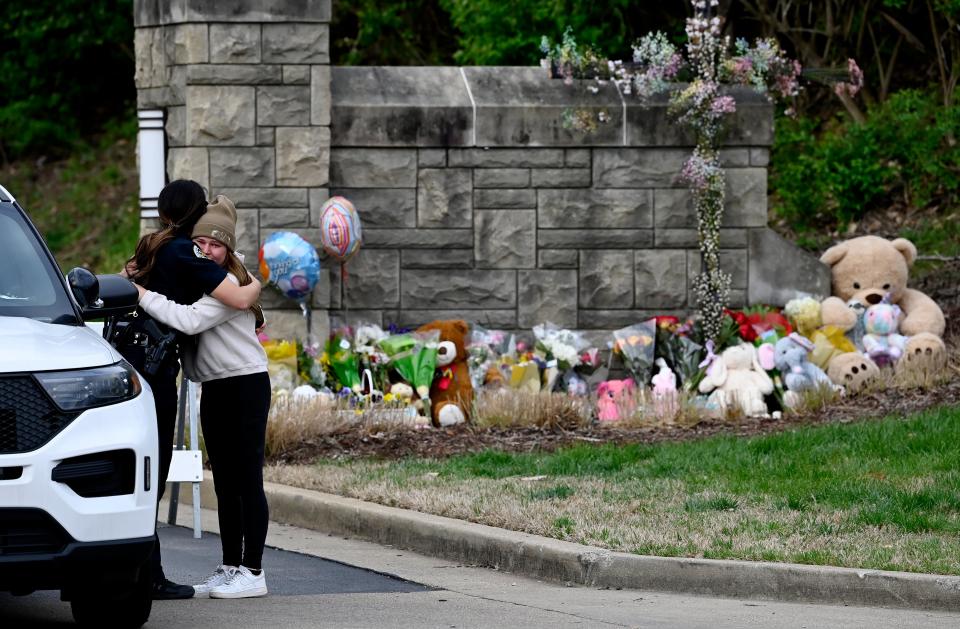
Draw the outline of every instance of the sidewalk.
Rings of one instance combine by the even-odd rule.
[[[776,563],[638,556],[406,510],[267,482],[266,488],[273,521],[337,535],[344,535],[447,559],[565,584],[575,584],[603,588],[648,590],[722,597],[932,610],[960,611],[960,577]],[[208,471],[201,493],[201,506],[215,510],[216,500]],[[189,509],[190,485],[183,484],[180,494],[185,503],[180,517]]]

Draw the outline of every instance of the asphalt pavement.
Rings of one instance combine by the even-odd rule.
[[[847,628],[960,627],[960,614],[955,613],[698,597],[644,591],[567,587],[352,539],[271,523],[264,563],[271,595],[265,598],[240,600],[199,599],[155,602],[148,629],[291,628],[383,628],[538,627],[557,629],[570,627],[723,628]],[[194,540],[190,529],[160,525],[166,571],[173,578],[186,583],[202,578],[218,563],[220,551],[214,511],[203,510],[203,539]],[[22,598],[0,593],[0,629],[72,627],[69,605],[60,601],[56,592],[41,592]],[[189,520],[189,513],[181,512],[181,525]]]

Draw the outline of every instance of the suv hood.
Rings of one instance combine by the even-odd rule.
[[[0,373],[46,371],[94,367],[112,364],[121,359],[120,355],[93,330],[86,326],[75,326],[46,323],[23,317],[0,317]]]

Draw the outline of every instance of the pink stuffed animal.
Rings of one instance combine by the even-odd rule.
[[[663,358],[657,358],[656,363],[659,369],[652,379],[653,388],[654,408],[657,417],[662,420],[672,420],[676,415],[678,410],[677,381],[675,374]]]
[[[615,421],[621,419],[621,410],[627,410],[632,406],[635,387],[633,379],[625,379],[621,380],[610,380],[600,383],[597,390],[598,399],[597,404],[597,416],[600,421]]]

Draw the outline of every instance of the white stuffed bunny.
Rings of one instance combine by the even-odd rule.
[[[750,344],[742,344],[728,348],[712,362],[699,386],[700,393],[711,393],[708,404],[724,410],[731,405],[738,405],[744,414],[752,417],[769,415],[763,396],[772,393],[774,385],[770,377],[761,366],[756,348]]]

